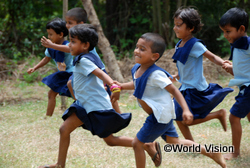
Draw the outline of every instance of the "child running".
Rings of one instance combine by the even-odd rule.
[[[240,146],[242,134],[241,119],[247,116],[249,120],[250,116],[250,84],[250,46],[249,48],[250,42],[250,37],[247,36],[247,31],[249,23],[249,17],[247,13],[242,9],[234,7],[228,10],[221,18],[219,22],[219,25],[224,34],[224,36],[228,41],[231,45],[231,55],[230,60],[232,60],[232,64],[230,61],[225,61],[224,67],[230,74],[234,75],[234,79],[230,79],[229,86],[239,86],[239,93],[237,97],[235,97],[236,101],[230,110],[230,114],[229,119],[231,125],[232,135],[232,144],[234,147],[234,153],[225,154],[224,156],[226,160],[228,160],[240,156]]]
[[[113,97],[112,101],[118,100],[119,94],[119,88],[109,76],[103,71],[104,67],[99,57],[89,52],[91,50],[97,45],[98,40],[98,36],[95,30],[91,25],[83,24],[79,24],[70,29],[70,44],[69,44],[71,55],[76,56],[73,63],[75,66],[73,79],[74,83],[73,88],[75,92],[76,100],[65,112],[62,117],[64,121],[60,128],[60,136],[58,160],[56,164],[41,166],[38,168],[53,168],[57,167],[64,168],[66,160],[70,139],[70,135],[77,127],[81,126],[85,129],[89,130],[93,135],[97,135],[105,141],[110,146],[117,146],[132,147],[133,138],[126,137],[122,136],[118,137],[113,136],[113,134],[128,126],[131,119],[131,113],[118,114],[112,107],[109,96],[104,87],[103,82],[109,85],[113,91],[112,97]],[[156,143],[148,144],[148,148],[145,147],[150,156],[153,156],[157,151],[155,147]]]
[[[155,62],[161,57],[165,50],[166,46],[164,39],[160,35],[153,33],[145,33],[139,38],[134,51],[135,62],[138,63],[131,69],[133,81],[126,83],[116,83],[121,86],[121,90],[135,90],[133,95],[136,97],[140,106],[149,116],[147,117],[145,122],[133,141],[133,147],[135,155],[136,165],[137,168],[145,168],[146,160],[144,149],[144,144],[152,142],[160,136],[168,143],[175,144],[184,144],[185,146],[198,145],[197,143],[189,140],[182,140],[178,139],[178,135],[172,120],[175,118],[174,107],[170,94],[172,94],[183,110],[182,116],[183,120],[186,124],[192,123],[193,117],[192,113],[189,110],[184,98],[180,92],[172,83],[169,77],[171,77],[167,71],[155,65]],[[201,146],[201,154],[210,157],[222,167],[226,167],[225,161],[221,153],[207,153],[204,146]],[[155,145],[160,148],[159,144]]]
[[[86,11],[83,8],[77,7],[69,10],[66,14],[65,21],[66,19],[66,26],[68,30],[76,25],[81,24],[87,23],[87,15]],[[45,37],[44,36],[41,40],[42,45],[46,47],[52,48],[57,50],[65,52],[70,53],[70,50],[68,45],[61,45],[53,43],[48,39]],[[67,85],[72,96],[75,99],[73,88],[73,84],[72,80],[73,78],[73,74],[69,79],[67,83]],[[119,106],[117,101],[112,104],[112,105],[116,112],[121,113]],[[98,56],[99,57],[98,53],[96,51],[95,47],[89,52]],[[108,93],[111,94],[109,90],[109,88],[107,88]]]
[[[230,88],[222,88],[220,85],[212,83],[208,84],[203,74],[203,56],[207,57],[210,61],[222,67],[224,60],[210,52],[204,45],[202,41],[192,36],[199,31],[203,25],[196,9],[190,8],[179,8],[174,15],[174,30],[177,38],[182,39],[176,44],[174,56],[172,57],[178,69],[178,74],[173,76],[173,83],[177,80],[182,84],[179,89],[187,102],[188,106],[194,117],[194,119],[191,123],[187,124],[183,124],[183,119],[182,117],[183,111],[179,103],[174,98],[176,117],[176,121],[178,126],[182,133],[185,138],[193,141],[194,140],[188,126],[199,124],[208,121],[212,119],[219,119],[225,132],[227,130],[226,115],[226,109],[221,109],[217,111],[210,113],[225,97],[229,93],[234,90]]]
[[[51,88],[48,93],[48,102],[46,116],[52,116],[55,108],[56,102],[56,97],[58,94],[70,97],[71,95],[66,85],[69,77],[72,75],[73,69],[73,57],[70,53],[64,52],[50,48],[46,48],[45,53],[45,57],[36,65],[32,68],[27,69],[28,74],[30,74],[34,72],[38,69],[49,63],[52,58],[56,64],[59,71],[48,76],[44,78],[43,78],[42,82],[47,85]],[[64,37],[68,35],[68,30],[66,27],[66,22],[59,18],[55,18],[47,23],[46,28],[47,29],[48,37],[52,43],[59,45],[66,46],[70,43],[66,40],[64,40]]]

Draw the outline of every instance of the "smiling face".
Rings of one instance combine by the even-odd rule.
[[[141,38],[137,41],[136,48],[135,47],[134,52],[135,62],[143,65],[144,64],[151,64],[155,62],[159,57],[159,54],[157,53],[152,53],[152,49],[151,48],[152,42],[149,42]]]
[[[192,35],[193,27],[192,29],[188,28],[187,27],[185,23],[184,24],[183,20],[178,17],[176,18],[174,18],[174,27],[173,29],[175,33],[177,38],[185,40],[186,39],[190,39],[188,38],[192,37]]]
[[[220,28],[223,32],[224,37],[228,40],[229,43],[233,43],[240,38],[240,37],[245,36],[246,32],[245,34],[245,28],[242,24],[238,30],[237,29],[236,27],[229,26],[231,25],[227,25],[223,27],[220,27]]]
[[[82,20],[80,23],[76,23],[78,22],[72,17],[66,16],[65,18],[66,22],[66,26],[68,30],[72,27],[73,27],[78,24],[83,24]]]
[[[69,46],[71,55],[76,56],[82,53],[85,53],[89,51],[86,49],[86,47],[87,43],[83,43],[76,37],[70,37],[70,41]]]
[[[62,32],[59,34],[57,34],[54,30],[50,28],[51,29],[47,29],[48,37],[52,42],[57,44],[61,44],[61,42],[63,38],[63,33]]]

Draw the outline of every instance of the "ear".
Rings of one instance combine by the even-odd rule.
[[[189,30],[191,34],[194,30],[194,26],[193,28]]]
[[[159,53],[153,53],[153,55],[152,60],[155,61],[160,57]]]
[[[63,38],[64,36],[63,32],[60,32],[60,37]]]
[[[84,43],[83,44],[83,49],[87,51],[89,51],[90,43],[88,42]]]
[[[239,31],[241,32],[239,33],[245,33],[245,26],[243,25],[241,25],[238,30]]]

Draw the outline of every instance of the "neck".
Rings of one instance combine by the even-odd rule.
[[[182,39],[180,46],[181,47],[183,47],[187,41],[191,39],[192,37],[193,39],[193,35],[191,33],[190,35]]]
[[[57,44],[61,44],[65,41],[63,37]]]
[[[143,64],[142,66],[142,63],[139,69],[138,69],[135,75],[136,78],[139,78],[148,68],[154,64],[155,63],[151,63],[147,64]]]

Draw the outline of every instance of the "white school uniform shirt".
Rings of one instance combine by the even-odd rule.
[[[151,108],[153,112],[155,117],[159,123],[161,123],[165,124],[169,123],[171,119],[175,119],[176,117],[174,108],[174,104],[170,94],[165,88],[167,86],[172,83],[171,81],[164,72],[160,70],[156,70],[149,75],[145,89],[143,95],[141,99],[142,100]],[[141,106],[138,101],[139,106],[141,107]],[[136,83],[133,84],[136,86]]]

